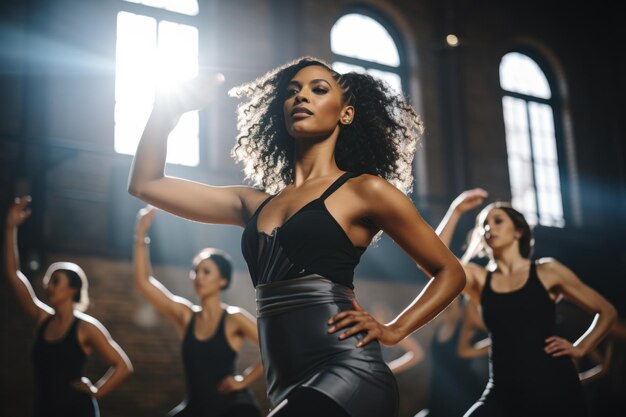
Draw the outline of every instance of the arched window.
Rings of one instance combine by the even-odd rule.
[[[404,59],[401,46],[398,42],[398,38],[390,25],[383,25],[380,18],[376,17],[372,14],[364,11],[346,13],[336,21],[331,30],[331,49],[335,56],[332,68],[341,73],[350,72],[366,72],[383,80],[399,92],[403,92]]]
[[[534,59],[519,52],[510,52],[503,56],[499,70],[501,87],[504,93],[502,99],[511,190],[513,206],[522,211],[531,226],[537,224],[556,227],[563,227],[565,223],[564,218],[555,124],[555,99],[546,75]]]
[[[193,78],[198,72],[198,30],[199,18],[198,0],[125,0],[117,16],[117,24],[114,145],[116,152],[130,155],[134,154],[145,123],[151,110],[157,86],[166,89],[182,81]],[[199,113],[195,111],[184,114],[170,136],[167,162],[196,167],[199,163]]]

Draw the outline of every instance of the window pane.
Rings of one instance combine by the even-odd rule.
[[[333,70],[334,70],[341,74],[352,72],[362,73],[366,71],[364,67],[337,61],[338,62],[333,62],[332,66]]]
[[[152,101],[154,92],[154,74],[152,70],[155,64],[156,54],[156,20],[152,18],[125,12],[118,13],[117,26],[116,63],[116,82],[115,97],[117,101],[139,99],[143,101],[147,100]]]
[[[504,117],[507,149],[507,153],[510,157],[523,159],[529,161],[531,160],[531,154],[526,112],[526,106],[523,100],[507,97],[503,97],[503,103]]]
[[[402,93],[402,85],[400,77],[398,74],[385,71],[382,71],[374,69],[370,69],[366,72],[386,82],[392,88],[398,93]]]
[[[332,68],[339,73],[342,74],[350,72],[363,73],[367,73],[385,82],[398,93],[402,93],[402,85],[400,76],[394,73],[372,69],[365,69],[364,67],[337,61],[332,63]]]
[[[544,163],[556,163],[557,159],[556,141],[555,137],[553,116],[552,109],[547,105],[531,102],[529,105],[529,112],[533,144],[534,160]]]
[[[509,176],[512,198],[511,204],[522,212],[526,217],[529,224],[536,224],[536,200],[533,179],[533,171],[529,132],[527,121],[526,103],[522,100],[509,97],[503,97],[503,107],[508,158]]]
[[[196,111],[183,114],[174,130],[170,133],[168,141],[168,162],[176,164],[180,164],[190,166],[197,166],[199,163],[199,154],[198,150],[199,146],[199,113]]]
[[[196,28],[186,25],[179,24],[167,21],[160,21],[159,26],[158,53],[158,67],[159,72],[158,81],[161,86],[172,86],[195,77],[198,71],[198,32]]]
[[[142,4],[153,7],[160,8],[183,14],[194,16],[198,14],[199,10],[197,0],[124,0],[126,1],[134,3]]]
[[[505,55],[502,59],[500,65],[500,82],[501,86],[504,90],[546,99],[551,98],[551,91],[547,80],[543,72],[534,60],[525,55],[516,52],[512,52]]]
[[[560,227],[564,225],[563,211],[553,111],[551,105],[504,96],[503,101],[503,113],[505,124],[506,138],[512,197],[512,203],[522,211],[531,225],[539,223],[543,225]],[[504,90],[547,99],[552,96],[546,77],[537,64],[527,56],[517,53],[510,53],[503,57],[500,67],[500,82]]]
[[[172,86],[196,75],[198,70],[198,32],[195,27],[164,21],[158,22],[153,18],[120,11],[118,18],[116,59],[115,113],[115,151],[124,154],[134,154],[144,126],[151,110],[157,84],[161,88]],[[170,136],[168,156],[167,162],[188,165],[199,165],[198,115],[195,111],[183,116]]]
[[[368,61],[375,62],[395,67],[400,66],[400,60],[398,51],[394,41],[386,29],[379,23],[375,20],[367,16],[359,14],[347,14],[338,19],[331,30],[331,49],[334,53],[350,57],[359,58]]]

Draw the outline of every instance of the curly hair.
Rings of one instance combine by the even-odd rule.
[[[397,93],[386,83],[369,75],[352,72],[344,74],[336,73],[325,61],[312,57],[303,57],[272,70],[251,82],[229,90],[229,95],[243,99],[237,110],[237,141],[231,153],[235,161],[244,163],[244,176],[256,186],[270,193],[275,193],[294,181],[295,143],[287,131],[283,111],[283,104],[287,96],[287,86],[297,72],[306,67],[314,65],[326,68],[343,90],[342,99],[344,104],[354,106],[355,113],[352,123],[341,127],[335,151],[335,160],[341,170],[357,173],[368,173],[384,178],[406,194],[410,193],[413,181],[412,163],[417,145],[423,131],[423,123],[415,110],[405,97]]]

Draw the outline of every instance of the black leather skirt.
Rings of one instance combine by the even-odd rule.
[[[308,276],[259,285],[256,289],[257,301],[257,314],[261,353],[268,389],[268,397],[274,407],[288,396],[291,391],[299,387],[314,388],[340,404],[353,417],[395,417],[398,413],[398,392],[396,379],[383,359],[380,345],[376,340],[361,347],[356,347],[356,343],[364,336],[360,334],[341,341],[338,332],[329,335],[327,321],[338,312],[352,309],[353,291],[349,288],[331,281],[319,275]]]

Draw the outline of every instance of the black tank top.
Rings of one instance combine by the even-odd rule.
[[[324,200],[349,179],[360,175],[346,172],[331,184],[321,196],[308,203],[289,218],[282,226],[278,227],[269,235],[258,230],[257,221],[259,214],[263,208],[275,195],[268,197],[247,221],[242,236],[242,253],[247,263],[254,285],[294,278],[312,274],[318,274],[340,284],[353,288],[353,280],[354,270],[366,248],[354,246],[343,229],[327,210]],[[279,257],[285,261],[275,262]]]
[[[218,416],[227,411],[236,404],[248,403],[256,404],[248,389],[227,394],[220,394],[217,390],[217,385],[223,378],[234,374],[237,354],[230,346],[225,336],[224,326],[226,313],[224,309],[214,335],[206,340],[198,340],[194,333],[196,313],[193,314],[186,331],[182,344],[182,357],[185,374],[187,390],[187,399],[177,408],[186,408],[192,411],[200,412]]]
[[[510,408],[507,415],[541,416],[550,415],[585,416],[585,406],[577,371],[572,361],[568,356],[554,357],[544,351],[545,339],[556,334],[556,307],[537,275],[535,262],[531,262],[528,279],[520,289],[502,293],[492,290],[492,273],[488,272],[481,298],[482,315],[491,337],[490,364],[490,382],[493,386],[491,395],[495,395],[499,403]]]
[[[38,396],[52,398],[71,389],[71,382],[81,378],[86,360],[86,356],[78,341],[77,330],[79,319],[75,318],[65,335],[61,338],[53,341],[44,340],[45,331],[53,318],[51,315],[41,325],[38,330],[32,352],[32,357]]]
[[[52,315],[42,323],[37,332],[32,352],[32,359],[36,384],[36,393],[32,413],[32,417],[95,417],[99,415],[98,403],[94,397],[87,393],[79,391],[72,386],[72,382],[80,379],[83,374],[83,369],[87,358],[79,343],[77,331],[80,319],[75,318],[65,335],[57,340],[49,341],[44,339],[45,331],[53,318]]]

